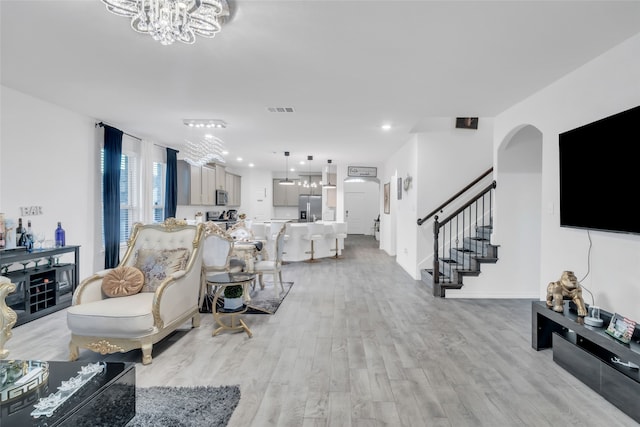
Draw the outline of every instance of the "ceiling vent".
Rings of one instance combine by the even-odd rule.
[[[274,113],[293,113],[294,111],[295,110],[291,107],[267,107],[268,111]]]

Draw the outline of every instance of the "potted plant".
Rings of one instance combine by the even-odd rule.
[[[234,285],[225,287],[224,292],[224,309],[235,310],[243,306],[243,289],[242,285]]]

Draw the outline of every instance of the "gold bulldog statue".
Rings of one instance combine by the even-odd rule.
[[[578,318],[578,324],[584,324],[584,318],[587,314],[587,310],[582,295],[582,289],[575,275],[572,271],[564,271],[561,276],[560,280],[548,284],[547,290],[546,305],[550,308],[557,312],[563,312],[563,308],[564,300],[570,300],[574,302],[577,308]]]

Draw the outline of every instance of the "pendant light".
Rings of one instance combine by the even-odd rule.
[[[331,183],[330,178],[331,166],[332,160],[330,159],[328,160],[327,173],[327,179],[328,183],[322,187],[329,189],[333,189],[336,188],[336,185]]]
[[[294,185],[294,183],[293,181],[288,179],[288,169],[289,171],[288,164],[288,160],[290,153],[287,151],[285,151],[284,154],[286,163],[285,180],[281,180],[279,183],[279,185]]]

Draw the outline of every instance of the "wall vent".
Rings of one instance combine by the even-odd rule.
[[[295,110],[291,107],[267,107],[268,111],[274,113],[293,113],[294,111]]]

